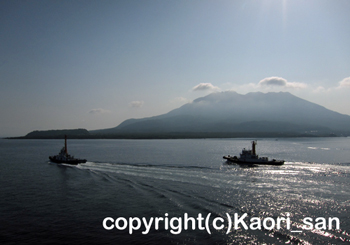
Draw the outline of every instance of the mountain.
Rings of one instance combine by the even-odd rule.
[[[243,136],[247,134],[262,133],[278,135],[295,134],[299,135],[308,134],[316,135],[345,134],[349,134],[350,130],[350,116],[338,113],[327,109],[319,105],[304,100],[286,92],[272,93],[267,93],[255,92],[244,95],[231,91],[213,93],[197,99],[190,103],[184,105],[165,114],[148,118],[136,119],[129,119],[114,128],[91,131],[89,132],[94,135],[119,134],[140,134],[211,133],[237,133]]]

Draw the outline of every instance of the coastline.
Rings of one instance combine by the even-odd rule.
[[[100,134],[78,135],[72,135],[68,134],[70,139],[194,139],[217,138],[290,138],[313,137],[348,137],[349,135],[345,133],[316,134],[312,133],[298,133],[292,132],[288,133],[284,132],[283,133],[279,132],[173,132],[166,132],[162,133],[132,133],[110,134]],[[53,135],[31,136],[6,137],[3,139],[64,139],[64,134],[59,135]]]

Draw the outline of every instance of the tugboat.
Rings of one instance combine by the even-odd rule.
[[[274,160],[276,159],[269,160],[268,157],[260,157],[260,159],[256,153],[256,147],[255,147],[257,143],[256,141],[252,141],[252,150],[246,150],[244,147],[240,155],[240,157],[234,156],[233,157],[229,155],[227,156],[223,156],[223,158],[230,162],[238,164],[250,164],[269,165],[282,165],[284,164],[284,160]]]
[[[49,158],[52,162],[57,163],[63,163],[67,164],[76,165],[80,163],[86,163],[87,160],[85,159],[74,158],[74,157],[68,154],[67,149],[67,137],[65,134],[65,144],[63,148],[61,150],[58,155],[53,156],[49,156]]]

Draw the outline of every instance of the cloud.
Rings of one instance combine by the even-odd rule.
[[[182,104],[191,102],[192,101],[183,97],[177,97],[169,101],[172,103],[181,104]]]
[[[333,87],[325,88],[321,86],[318,87],[311,92],[320,93],[329,93],[335,91],[339,92],[339,90],[346,89],[350,88],[350,77],[346,77],[348,78],[345,78],[337,84],[340,84],[336,87]]]
[[[317,93],[323,93],[329,91],[329,88],[328,90],[322,86],[318,86],[316,89],[312,90],[312,92]]]
[[[100,114],[111,113],[109,112],[111,111],[100,108],[96,108],[98,109],[92,109],[88,112],[91,114]]]
[[[344,78],[341,82],[340,80],[339,85],[337,88],[350,88],[350,77],[346,77],[348,78]]]
[[[288,88],[302,89],[307,88],[308,85],[304,83],[296,82],[288,82],[286,86]]]
[[[135,108],[139,108],[143,106],[144,105],[144,101],[133,101],[129,103],[129,106]]]
[[[286,86],[287,82],[287,80],[283,78],[279,77],[267,77],[269,78],[265,78],[258,83],[259,86]]]
[[[198,91],[213,90],[219,90],[219,87],[217,87],[213,85],[210,83],[201,83],[192,88],[192,91]]]
[[[285,79],[281,77],[269,77],[265,78],[260,81],[259,80],[258,86],[262,87],[267,86],[278,86],[288,88],[294,88],[299,89],[306,88],[307,86],[306,84],[297,82],[289,82]]]

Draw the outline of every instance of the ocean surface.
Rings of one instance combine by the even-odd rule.
[[[50,163],[47,156],[57,154],[64,144],[63,140],[10,140],[0,139],[0,244],[350,244],[350,138],[289,138],[285,139],[258,139],[257,150],[258,155],[287,161],[284,166],[260,166],[256,167],[229,165],[222,158],[223,154],[238,155],[244,147],[251,148],[251,139],[124,140],[68,140],[68,152],[74,156],[88,159],[87,163],[74,166]]]

